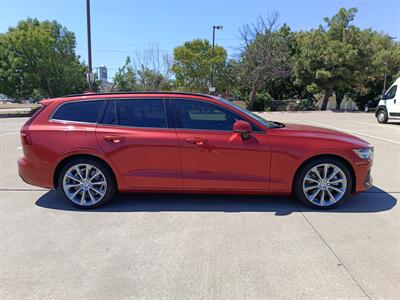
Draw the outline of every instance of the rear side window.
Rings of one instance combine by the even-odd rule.
[[[122,99],[120,100],[110,101],[105,112],[102,123],[105,124],[115,124],[125,126],[133,127],[156,128],[167,128],[167,122],[164,99]]]
[[[117,125],[117,118],[116,107],[116,103],[114,100],[110,100],[104,113],[103,120],[100,122],[104,124]]]
[[[71,102],[64,104],[60,107],[56,111],[52,117],[52,119],[58,120],[69,121],[83,122],[90,123],[96,123],[103,103],[100,99],[96,101],[87,101]]]

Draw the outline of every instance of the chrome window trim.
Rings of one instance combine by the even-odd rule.
[[[132,97],[134,98],[107,98],[85,99],[68,101],[61,104],[49,115],[49,121],[52,122],[64,124],[76,124],[101,126],[110,127],[115,127],[127,129],[132,128],[137,130],[140,129],[151,130],[151,129],[172,131],[197,131],[220,132],[225,132],[233,133],[233,130],[200,129],[192,128],[185,128],[169,127],[166,100],[177,100],[203,102],[210,103],[217,106],[229,111],[241,117],[246,120],[251,124],[259,127],[262,131],[252,131],[252,134],[266,134],[266,131],[258,125],[255,125],[253,120],[249,120],[248,118],[241,115],[236,112],[229,109],[224,106],[214,102],[206,100],[202,100],[191,98],[177,98],[169,97],[165,98],[155,97],[138,98]],[[63,106],[70,103],[74,103],[92,101],[104,101],[102,108],[103,109],[107,108],[103,106],[108,104],[109,101],[126,100],[147,100],[149,99],[153,99],[163,100],[164,104],[164,111],[166,119],[166,123],[167,127],[146,127],[130,126],[115,124],[104,124],[99,122],[99,118],[104,116],[105,111],[100,112],[96,122],[88,122],[68,120],[54,119],[53,115]],[[174,110],[174,116],[176,111]]]
[[[129,128],[146,128],[167,129],[171,129],[173,128],[169,128],[167,112],[166,107],[166,100],[165,98],[155,97],[143,98],[140,97],[136,98],[112,98],[106,99],[109,101],[107,102],[114,101],[115,103],[115,107],[117,112],[118,103],[118,99],[123,101],[128,100],[156,100],[163,101],[164,105],[164,113],[166,125],[166,127],[149,127],[135,126],[131,126],[116,124],[106,124],[98,122],[101,120],[97,120],[97,124],[103,126],[115,126]],[[104,115],[105,111],[104,110],[102,117],[103,119]],[[118,114],[117,117],[117,122],[119,121],[118,118]],[[106,106],[105,109],[107,108]]]

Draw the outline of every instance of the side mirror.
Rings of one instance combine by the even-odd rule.
[[[252,130],[252,128],[251,124],[247,122],[242,120],[239,120],[235,122],[233,126],[233,132],[238,133],[240,133],[242,138],[243,139],[245,140],[250,138],[250,134]]]

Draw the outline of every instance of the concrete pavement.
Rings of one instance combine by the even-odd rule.
[[[0,299],[108,299],[131,298],[156,299],[228,299],[295,298],[398,299],[400,291],[400,210],[397,204],[400,192],[400,124],[378,125],[371,114],[353,113],[312,112],[308,113],[265,113],[264,117],[278,121],[335,127],[341,130],[351,131],[375,145],[374,188],[367,193],[357,195],[341,207],[332,211],[316,211],[308,209],[286,197],[185,195],[121,195],[107,206],[91,211],[79,211],[64,203],[57,192],[49,192],[23,183],[17,176],[16,161],[21,154],[18,131],[24,119],[0,119],[0,206],[1,262]]]

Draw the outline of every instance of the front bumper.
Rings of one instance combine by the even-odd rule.
[[[373,180],[371,174],[371,170],[373,162],[372,161],[367,161],[356,165],[355,168],[356,183],[355,187],[355,191],[356,193],[361,192],[363,192],[371,188],[373,184]]]

